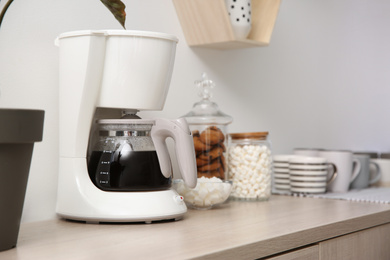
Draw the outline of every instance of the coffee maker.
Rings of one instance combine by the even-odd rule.
[[[168,151],[165,145],[165,139],[171,137],[175,140],[180,172],[188,187],[196,187],[196,164],[191,133],[184,119],[172,120],[156,119],[146,123],[135,114],[142,110],[162,110],[166,99],[172,73],[177,42],[177,37],[168,34],[142,31],[114,30],[99,30],[97,31],[78,31],[61,34],[56,40],[56,44],[59,48],[59,108],[60,150],[57,206],[56,211],[58,215],[66,219],[82,221],[89,223],[112,222],[150,222],[159,220],[180,219],[187,210],[183,198],[170,187],[170,180],[172,172]],[[110,173],[110,163],[119,162],[118,155],[114,150],[120,147],[122,155],[127,151],[136,151],[131,142],[139,140],[140,136],[147,137],[155,148],[161,173],[166,180],[163,187],[140,189],[132,189],[131,179],[123,186],[114,183],[113,169]],[[102,138],[102,126],[107,127],[118,126],[118,129],[106,129],[108,133],[115,133],[106,140],[116,140],[122,144],[127,142],[126,150],[121,145],[109,152],[105,147],[101,152],[109,155],[112,160],[97,159],[97,165],[91,167],[91,154],[97,138]],[[108,170],[102,170],[99,164],[106,164]],[[138,130],[148,124],[151,129]],[[101,176],[105,174],[109,176],[104,181]],[[97,178],[91,168],[99,173]]]

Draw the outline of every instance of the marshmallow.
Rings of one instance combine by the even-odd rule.
[[[224,183],[221,179],[214,177],[210,178],[202,177],[197,179],[197,185],[194,189],[190,189],[182,182],[177,183],[176,187],[176,191],[182,196],[183,196],[186,203],[196,208],[208,208],[214,205],[222,203],[229,197],[232,187],[231,183]]]

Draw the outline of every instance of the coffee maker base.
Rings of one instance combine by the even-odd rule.
[[[175,190],[171,189],[156,191],[132,192],[126,192],[104,191],[96,187],[90,179],[87,173],[86,158],[60,158],[59,186],[58,187],[56,213],[62,218],[79,221],[84,221],[89,223],[112,222],[120,223],[127,222],[144,222],[149,223],[155,221],[179,219],[187,212],[187,208],[183,199]]]
[[[108,192],[110,196],[116,197],[116,200],[108,201],[87,206],[83,203],[82,209],[77,209],[77,203],[73,205],[72,209],[64,210],[57,209],[57,215],[68,220],[80,221],[93,224],[102,223],[140,223],[138,222],[148,223],[166,221],[170,220],[175,221],[182,219],[187,210],[182,197],[173,190],[163,190],[165,191],[145,192],[134,192],[128,193]],[[115,201],[120,201],[120,203],[116,203]]]

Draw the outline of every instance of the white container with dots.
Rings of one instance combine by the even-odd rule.
[[[246,39],[251,29],[251,0],[225,0],[227,9],[235,36],[238,39]]]

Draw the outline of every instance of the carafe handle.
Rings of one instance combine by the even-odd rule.
[[[181,118],[176,120],[158,119],[155,120],[155,126],[153,126],[151,134],[157,154],[162,174],[167,178],[171,176],[172,171],[170,159],[166,143],[166,138],[170,137],[174,139],[175,143],[175,150],[180,171],[185,183],[188,187],[193,188],[196,186],[197,178],[196,160],[192,134],[185,119]]]

